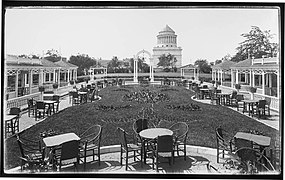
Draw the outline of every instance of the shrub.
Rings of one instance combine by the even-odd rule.
[[[241,90],[241,85],[239,84],[235,84],[235,88],[239,90],[240,88]]]
[[[59,85],[56,83],[54,83],[53,86],[54,89],[57,89]]]
[[[44,86],[39,86],[39,92],[44,92],[45,88]]]
[[[73,85],[74,85],[75,81],[74,83],[74,80],[70,80],[70,84]]]
[[[249,91],[252,93],[256,93],[257,89],[256,87],[251,87],[253,86],[249,87]]]

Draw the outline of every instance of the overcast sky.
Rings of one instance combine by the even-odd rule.
[[[271,30],[271,33],[276,35],[273,42],[278,42],[278,9],[265,9],[239,9],[235,8],[229,9],[221,9],[213,8],[203,9],[199,8],[169,9],[7,9],[5,17],[5,53],[17,55],[24,54],[41,54],[49,49],[61,50],[61,55],[68,58],[72,55],[81,54],[87,54],[93,58],[111,59],[114,55],[120,59],[132,57],[139,51],[143,49],[148,51],[152,54],[153,47],[156,46],[156,37],[160,31],[168,24],[176,33],[178,46],[182,47],[182,65],[192,63],[198,59],[205,59],[212,62],[223,57],[227,54],[234,55],[238,46],[244,39],[240,34],[249,32],[252,26],[257,26],[263,30]]]

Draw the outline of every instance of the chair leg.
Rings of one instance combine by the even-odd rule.
[[[126,152],[126,166],[125,170],[127,171],[128,167],[128,149]]]

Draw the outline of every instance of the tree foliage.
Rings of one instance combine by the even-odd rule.
[[[85,75],[86,71],[92,66],[96,65],[96,60],[93,58],[92,58],[85,54],[79,54],[77,55],[72,55],[70,58],[69,62],[77,66],[78,66],[78,76]]]
[[[209,65],[207,60],[203,59],[199,59],[195,61],[194,65],[198,66],[199,70],[199,72],[208,73],[212,72],[211,71],[211,66]]]
[[[174,70],[176,66],[175,65],[177,61],[176,57],[173,55],[169,53],[166,55],[167,54],[162,54],[159,58],[158,57],[159,61],[157,65],[159,67],[163,67],[165,69],[170,68]]]
[[[52,50],[47,50],[47,52],[45,54],[45,59],[46,59],[52,62],[56,62],[61,60],[61,56],[57,50],[51,49]]]
[[[236,55],[230,60],[237,62],[247,59],[250,55],[250,57],[258,58],[262,58],[263,55],[268,56],[276,56],[276,55],[278,51],[278,44],[276,43],[272,43],[269,41],[273,38],[274,34],[270,34],[270,30],[262,31],[259,27],[255,26],[252,26],[252,28],[249,33],[244,33],[240,35],[246,39],[236,48],[237,52]]]
[[[149,66],[146,62],[145,64],[145,59],[143,58],[138,57],[138,71],[141,72],[149,72]],[[130,71],[133,72],[134,68],[134,60],[132,57],[130,60]]]

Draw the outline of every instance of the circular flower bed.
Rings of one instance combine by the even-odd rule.
[[[166,105],[167,110],[168,109],[174,109],[188,111],[194,111],[201,110],[201,107],[195,104],[189,103],[191,104],[181,105],[174,105],[172,104]]]
[[[169,101],[169,97],[166,94],[160,93],[146,89],[147,90],[136,91],[132,93],[124,95],[123,97],[123,101],[136,101],[140,103],[154,103],[166,101]]]
[[[131,105],[126,105],[118,106],[108,105],[110,106],[104,105],[99,105],[94,109],[104,111],[113,111],[121,109],[131,108]]]

